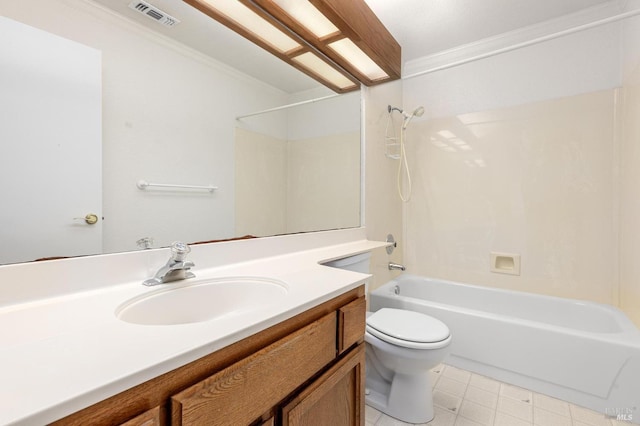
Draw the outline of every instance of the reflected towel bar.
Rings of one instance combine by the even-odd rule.
[[[179,189],[183,189],[204,190],[208,191],[212,193],[219,188],[211,185],[206,186],[192,185],[172,184],[156,183],[150,183],[144,180],[139,180],[135,185],[141,190],[145,190],[151,187],[158,187]]]

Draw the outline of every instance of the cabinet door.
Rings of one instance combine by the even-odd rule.
[[[364,425],[365,350],[363,343],[354,349],[327,372],[305,389],[282,409],[283,425],[327,426],[349,426]]]

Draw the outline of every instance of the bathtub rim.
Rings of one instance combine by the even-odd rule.
[[[418,301],[444,310],[461,312],[471,315],[485,318],[498,319],[509,318],[509,321],[525,326],[542,329],[551,328],[577,336],[596,336],[600,339],[624,344],[631,347],[640,347],[640,330],[626,315],[622,310],[614,306],[593,301],[555,296],[530,292],[464,283],[433,277],[429,277],[407,273],[403,273],[371,291],[371,294],[379,294],[384,297],[391,297],[409,301]],[[552,300],[556,302],[576,304],[605,312],[611,316],[620,329],[619,331],[604,332],[576,329],[548,322],[539,321],[500,314],[429,300],[395,294],[394,287],[410,280],[427,281],[436,281],[442,284],[488,292],[495,292],[508,295],[532,297],[539,300]],[[627,342],[628,337],[636,337],[636,342]]]

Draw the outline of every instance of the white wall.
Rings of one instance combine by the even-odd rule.
[[[335,97],[294,107],[287,110],[287,140],[302,140],[355,132],[359,132],[361,120],[360,102],[361,96],[360,92],[352,92]],[[307,91],[302,99],[317,99],[322,97],[321,93]],[[295,98],[290,98],[291,103],[296,102]]]
[[[238,73],[198,53],[88,2],[80,0],[26,0],[18,2],[1,2],[0,13],[11,18],[101,50],[103,54],[103,67],[104,251],[109,252],[136,248],[136,240],[142,237],[154,237],[157,246],[166,245],[177,238],[188,242],[234,236],[234,130],[236,116],[286,103],[287,96],[279,91]],[[140,179],[161,183],[212,184],[221,188],[212,195],[207,193],[141,192],[134,184]]]
[[[490,110],[617,87],[620,85],[620,24],[612,24],[575,34],[445,70],[403,81],[404,104],[411,110],[416,105],[424,105],[427,110],[423,119],[434,117],[446,117],[470,112]]]

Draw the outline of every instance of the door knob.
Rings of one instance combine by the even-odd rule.
[[[74,218],[74,220],[84,220],[86,224],[91,225],[93,225],[97,223],[98,221],[98,217],[96,214],[90,213],[85,216],[86,217],[78,218]]]

